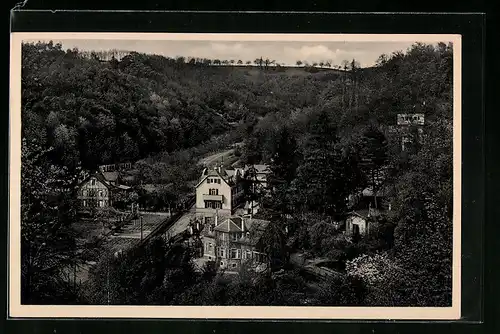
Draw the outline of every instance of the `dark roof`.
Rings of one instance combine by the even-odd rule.
[[[244,232],[241,242],[252,244],[256,244],[261,238],[269,223],[269,221],[265,220],[251,218],[235,217],[231,217],[218,224],[214,229],[215,231],[227,233]],[[244,224],[244,231],[242,231],[241,226],[242,221]],[[207,236],[208,232],[204,233],[204,235]]]
[[[109,189],[115,189],[128,190],[132,188],[127,186],[121,185],[115,185],[110,183],[104,176],[102,172],[97,171],[91,174],[90,174],[81,181],[79,185],[80,186],[87,182],[91,177],[94,177],[102,183]]]
[[[227,184],[231,186],[234,185],[236,175],[239,170],[237,169],[226,169],[222,167],[220,168],[215,167],[217,168],[205,168],[202,172],[202,174],[199,181],[196,185],[197,188],[206,178],[211,176],[218,177],[222,178]]]
[[[367,209],[365,210],[358,210],[350,212],[347,214],[350,216],[354,215],[362,218],[366,220],[367,218],[368,220],[368,211]]]
[[[355,215],[360,217],[366,220],[366,219],[370,218],[369,215],[370,212],[372,214],[372,216],[376,216],[380,215],[380,213],[379,211],[375,209],[371,209],[371,211],[367,209],[360,209],[362,210],[357,210],[349,212],[348,215]]]
[[[102,174],[107,181],[114,182],[118,179],[119,175],[120,174],[116,171],[112,171],[114,172],[102,172]]]
[[[263,173],[266,174],[270,172],[269,166],[264,164],[258,164],[256,165],[247,165],[245,169],[246,169],[246,171],[254,170],[256,173],[263,174]]]

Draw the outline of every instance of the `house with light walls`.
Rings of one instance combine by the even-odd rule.
[[[111,207],[116,196],[120,193],[128,192],[132,188],[125,185],[121,185],[113,173],[115,172],[105,172],[97,171],[91,174],[90,174],[80,182],[78,192],[78,197],[80,208],[84,210],[94,208],[100,208]]]
[[[266,180],[260,175],[264,174],[265,166],[256,167],[234,168],[224,168],[221,164],[211,168],[204,169],[196,186],[196,197],[195,212],[197,221],[201,222],[201,242],[203,249],[200,253],[205,260],[215,262],[217,267],[230,271],[237,271],[244,262],[262,266],[268,262],[260,244],[263,235],[269,223],[268,221],[252,218],[257,209],[252,201],[249,211],[244,199],[244,183],[248,181],[262,183]],[[235,214],[243,208],[245,208],[244,215]],[[252,179],[248,178],[251,174]]]

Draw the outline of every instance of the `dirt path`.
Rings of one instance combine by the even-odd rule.
[[[216,163],[221,161],[222,158],[227,158],[234,154],[235,149],[228,149],[230,150],[223,151],[209,156],[204,158],[200,159],[199,163],[208,167],[210,167]]]

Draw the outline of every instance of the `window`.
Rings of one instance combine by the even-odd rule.
[[[96,185],[96,181],[93,177],[91,180],[91,185],[94,186]]]
[[[102,197],[103,196],[103,192],[101,189],[99,192],[99,196]]]
[[[86,207],[87,205],[87,204],[86,200],[83,200],[83,206]]]
[[[251,259],[252,257],[252,252],[249,250],[247,250],[246,253],[246,257],[247,259]]]
[[[218,189],[209,189],[209,195],[218,195]]]
[[[232,241],[236,241],[240,239],[241,239],[242,235],[242,233],[240,232],[235,232],[237,233],[232,233],[231,235],[231,239]]]
[[[237,259],[237,249],[231,249],[230,256],[231,259]]]
[[[208,178],[207,181],[207,183],[210,183],[208,184],[212,183],[212,179]]]
[[[213,248],[213,244],[211,243],[207,244],[209,245],[209,250],[211,251]]]
[[[99,200],[99,207],[103,207],[104,205],[102,200]]]
[[[222,261],[220,261],[220,266],[224,266],[224,262]]]
[[[220,179],[216,179],[218,184],[221,184],[221,180]]]
[[[236,268],[237,264],[236,263],[232,263],[232,268]]]
[[[226,255],[225,253],[225,249],[221,247],[219,247],[217,253],[218,256],[223,258],[227,257],[224,255]]]

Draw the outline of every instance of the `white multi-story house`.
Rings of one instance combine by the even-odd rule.
[[[236,168],[234,169],[225,169],[221,166],[217,166],[211,169],[205,168],[196,187],[196,201],[195,208],[197,217],[204,219],[217,216],[229,216],[233,213],[235,208],[242,202],[244,190],[243,187],[243,169]]]

